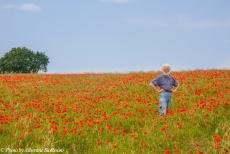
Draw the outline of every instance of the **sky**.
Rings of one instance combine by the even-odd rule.
[[[0,56],[14,47],[26,47],[35,51],[45,52],[50,58],[50,63],[48,66],[48,73],[73,73],[96,72],[117,72],[146,71],[159,70],[163,64],[168,63],[171,65],[173,70],[181,70],[223,68],[230,68],[230,0],[66,0],[0,0]]]

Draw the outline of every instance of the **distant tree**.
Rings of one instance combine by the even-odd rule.
[[[0,72],[3,73],[38,73],[38,71],[42,71],[46,72],[47,70],[47,66],[49,62],[49,57],[44,54],[46,53],[40,52],[35,52],[25,47],[20,47],[16,48],[12,48],[9,52],[5,53],[3,57],[1,58],[0,59]]]

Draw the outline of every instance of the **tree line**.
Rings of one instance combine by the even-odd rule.
[[[13,48],[8,52],[5,53],[0,59],[0,73],[39,73],[37,72],[42,71],[46,72],[47,70],[47,66],[49,62],[49,57],[44,54],[46,53],[42,52],[36,52],[29,49],[25,47],[16,47],[18,48]]]

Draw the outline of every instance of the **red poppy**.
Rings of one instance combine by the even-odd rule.
[[[101,145],[103,143],[101,139],[100,141],[97,142],[98,145]]]
[[[215,142],[218,143],[222,140],[221,139],[219,135],[216,135],[215,138]]]
[[[167,148],[164,153],[165,154],[170,154],[170,152]]]

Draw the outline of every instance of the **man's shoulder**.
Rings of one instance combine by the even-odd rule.
[[[173,76],[171,75],[170,74],[171,79],[175,82],[178,83],[177,79]]]
[[[169,76],[175,80],[177,79],[172,75],[170,74]]]
[[[155,77],[157,78],[154,79],[158,79],[164,77],[163,74],[161,74]]]

